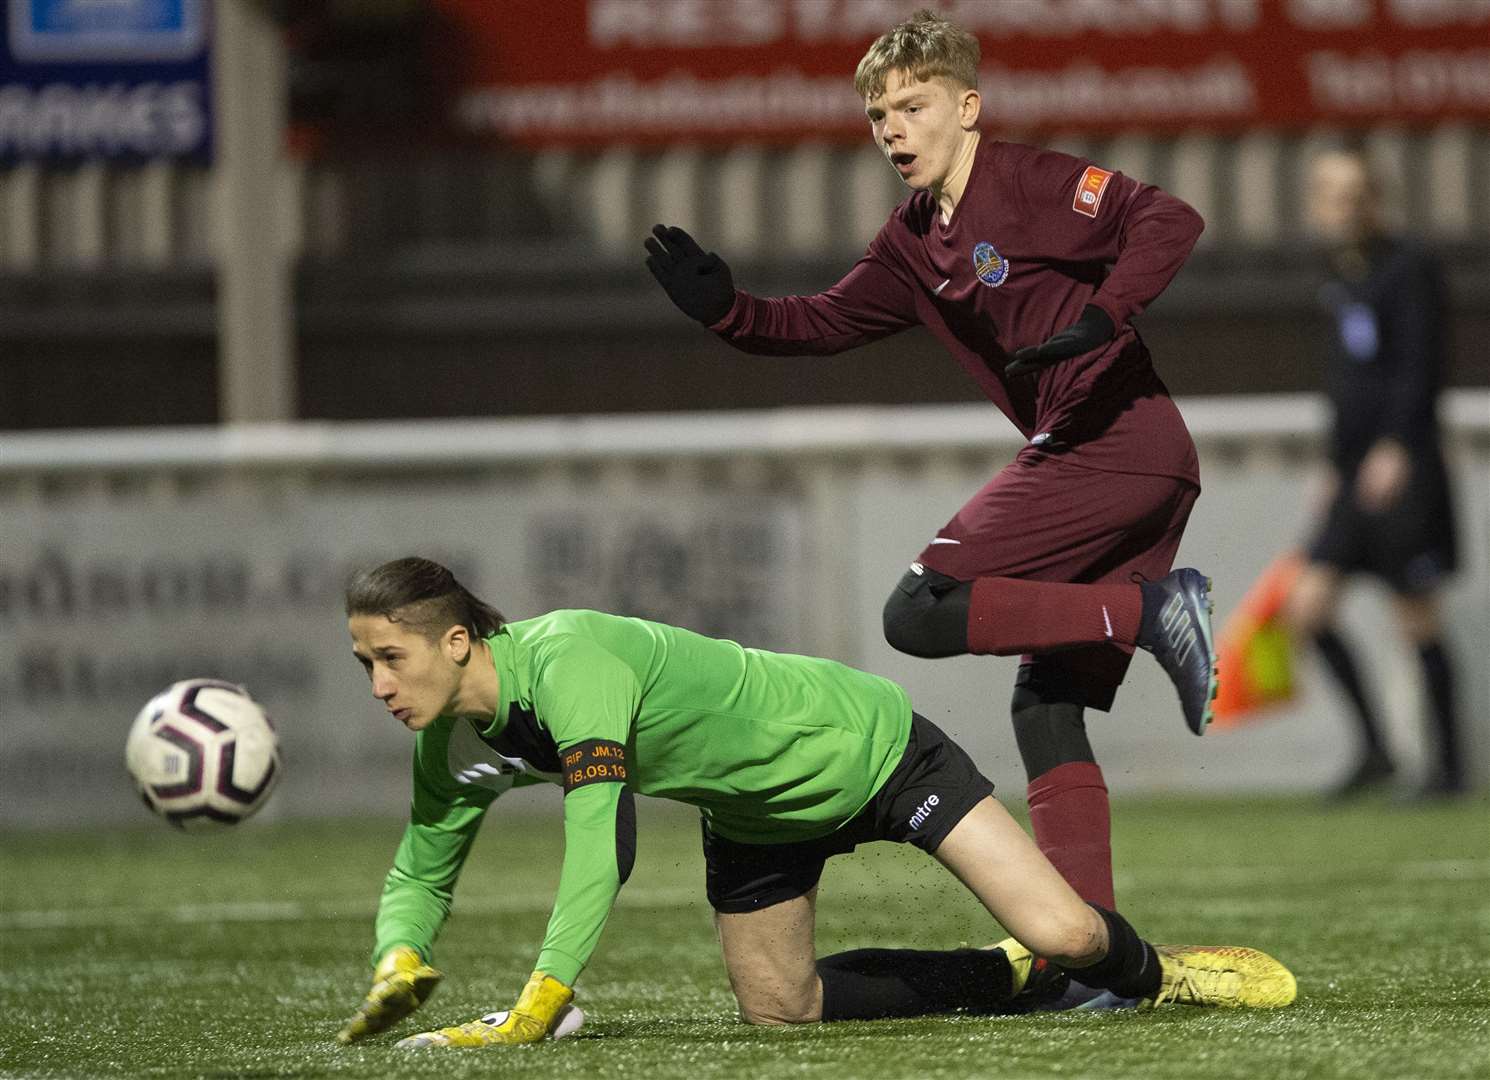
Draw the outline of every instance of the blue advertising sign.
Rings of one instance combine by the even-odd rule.
[[[212,131],[209,10],[203,0],[5,0],[6,17],[0,25],[0,160],[209,158]]]

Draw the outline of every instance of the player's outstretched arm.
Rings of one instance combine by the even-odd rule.
[[[1116,329],[1111,319],[1103,309],[1093,304],[1087,304],[1076,323],[1056,333],[1039,345],[1022,348],[1016,351],[1012,360],[1005,368],[1005,374],[1011,378],[1034,373],[1044,368],[1099,348],[1113,337]]]
[[[428,998],[442,977],[441,973],[424,962],[419,952],[410,946],[397,946],[386,953],[375,969],[373,984],[360,1006],[337,1034],[338,1043],[349,1044],[383,1031],[400,1021],[422,1005]]]
[[[432,947],[449,913],[454,888],[488,806],[498,793],[450,781],[447,763],[449,725],[431,725],[416,736],[412,812],[384,884],[375,921],[375,942],[371,954],[374,967],[373,985],[357,1010],[336,1035],[344,1045],[385,1031],[422,1006],[442,977],[428,962]]]
[[[713,326],[726,316],[734,305],[736,292],[728,265],[714,252],[705,253],[694,239],[682,228],[657,224],[643,243],[648,253],[646,265],[677,307],[690,317],[708,326]]]

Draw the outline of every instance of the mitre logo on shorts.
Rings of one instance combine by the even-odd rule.
[[[984,284],[990,287],[999,287],[1006,279],[1009,272],[1009,264],[996,250],[991,243],[985,241],[977,243],[973,250],[972,257],[973,266],[977,277]]]
[[[932,793],[913,813],[908,822],[910,829],[917,830],[929,817],[939,804],[940,800],[938,795]]]
[[[1084,172],[1078,185],[1073,203],[1073,210],[1088,217],[1096,218],[1103,195],[1113,173],[1094,166],[1088,166]]]

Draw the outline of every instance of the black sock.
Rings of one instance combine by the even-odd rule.
[[[878,1019],[958,1012],[981,1014],[1000,1011],[1011,1000],[1012,970],[1003,950],[963,949],[948,951],[929,951],[902,949],[861,949],[821,958],[816,965],[823,984],[823,1020]]]
[[[1419,654],[1437,736],[1440,768],[1439,779],[1451,785],[1461,784],[1463,776],[1455,710],[1453,668],[1448,655],[1440,641],[1435,640],[1419,644]]]
[[[1134,998],[1150,998],[1156,995],[1160,987],[1160,968],[1158,956],[1121,915],[1096,905],[1091,905],[1102,917],[1107,924],[1109,944],[1106,956],[1096,963],[1085,967],[1065,967],[1072,978],[1088,986],[1110,990],[1121,997]]]
[[[1051,700],[1034,688],[1024,685],[1015,685],[1012,704],[1012,717],[1016,742],[1029,782],[1057,767],[1072,762],[1096,762],[1084,724],[1082,705],[1059,699]]]
[[[1384,758],[1388,756],[1379,721],[1367,697],[1363,683],[1351,652],[1343,639],[1332,629],[1326,628],[1316,633],[1314,641],[1321,657],[1353,705],[1366,752],[1370,756]]]

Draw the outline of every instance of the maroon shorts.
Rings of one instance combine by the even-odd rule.
[[[1169,572],[1199,488],[1180,478],[1093,470],[1064,462],[1059,456],[1028,446],[960,509],[917,558],[921,565],[961,581],[996,576],[1070,583],[1110,583],[1131,581],[1135,572],[1154,580]],[[1129,646],[1098,644],[1025,658],[1019,681],[1045,689],[1075,690],[1085,706],[1108,711],[1133,653]]]

